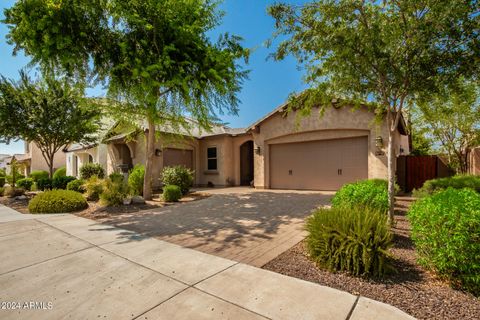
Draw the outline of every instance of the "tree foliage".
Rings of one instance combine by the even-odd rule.
[[[438,151],[447,155],[450,166],[459,173],[468,173],[468,155],[471,149],[480,144],[480,89],[476,83],[472,82],[466,82],[460,79],[456,85],[446,89],[437,95],[431,96],[419,102],[419,118],[418,125],[422,130],[427,131],[434,140],[439,142],[438,147]]]
[[[218,2],[207,0],[56,0],[48,1],[24,0],[16,3],[12,8],[5,10],[5,23],[10,25],[9,40],[15,47],[15,51],[23,50],[33,61],[47,68],[57,68],[74,75],[96,77],[97,81],[108,80],[108,94],[122,103],[115,104],[115,114],[131,121],[148,125],[147,158],[144,188],[146,198],[150,197],[151,164],[153,160],[155,133],[157,125],[166,123],[173,128],[188,127],[192,123],[185,120],[185,114],[190,115],[201,128],[209,129],[212,116],[217,112],[237,112],[238,99],[236,95],[246,74],[236,60],[246,58],[249,52],[240,45],[240,38],[226,34],[221,35],[217,42],[212,42],[206,34],[220,23],[222,14],[217,10]]]
[[[373,102],[379,115],[385,115],[389,129],[388,160],[390,213],[393,218],[394,188],[394,135],[404,106],[420,95],[438,91],[439,86],[451,83],[460,74],[467,76],[478,74],[480,50],[478,35],[480,17],[478,1],[446,0],[384,0],[316,0],[303,5],[277,3],[269,8],[269,13],[275,20],[276,34],[286,38],[279,45],[273,56],[278,61],[292,54],[306,70],[305,80],[311,87],[293,100],[291,105],[308,111],[318,105],[329,106],[334,99],[358,105],[367,102]]]
[[[49,74],[39,81],[32,81],[25,72],[21,72],[19,81],[8,80],[4,77],[0,78],[0,131],[0,137],[7,141],[21,139],[29,142],[33,141],[37,145],[50,169],[50,178],[53,173],[53,164],[55,153],[73,142],[86,143],[94,141],[94,134],[98,128],[98,122],[99,110],[92,106],[93,102],[83,97],[83,87],[72,83],[67,78],[57,79]]]

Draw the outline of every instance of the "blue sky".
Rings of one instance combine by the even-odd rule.
[[[276,0],[225,0],[222,8],[226,13],[223,22],[215,32],[227,32],[238,35],[244,38],[244,46],[253,50],[247,67],[250,71],[249,79],[245,82],[242,92],[238,95],[241,100],[239,116],[222,116],[221,119],[233,127],[244,127],[252,123],[286,100],[291,92],[302,90],[305,86],[302,82],[302,71],[297,68],[296,61],[292,58],[279,62],[267,59],[268,55],[273,52],[273,48],[265,48],[264,43],[272,34],[274,30],[274,20],[265,13],[268,6]],[[12,47],[5,43],[5,36],[8,29],[4,24],[0,24],[0,74],[10,78],[18,78],[18,70],[26,66],[30,59],[21,54],[12,57]],[[23,142],[16,142],[9,145],[0,144],[0,153],[23,153]],[[14,0],[3,0],[0,5],[0,18],[3,19],[3,9],[13,5]],[[89,95],[97,96],[102,95],[102,91],[98,89],[89,90]],[[306,0],[283,0],[290,3],[302,3]]]

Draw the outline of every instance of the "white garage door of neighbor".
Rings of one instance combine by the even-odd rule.
[[[176,149],[172,148],[167,148],[163,150],[163,163],[164,167],[171,166],[175,166],[179,165],[184,166],[188,168],[193,169],[193,150]]]
[[[352,182],[368,178],[368,141],[367,136],[363,137],[329,140],[322,140],[294,143],[274,144],[270,145],[270,187],[278,189],[323,190],[337,190],[346,183]]]

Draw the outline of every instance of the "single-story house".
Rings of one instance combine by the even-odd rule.
[[[27,177],[31,171],[39,170],[50,171],[47,163],[43,157],[41,151],[35,143],[25,141],[25,154],[15,154],[14,156],[18,164],[20,164],[21,173]],[[62,149],[55,153],[54,157],[53,166],[54,171],[59,168],[65,166],[66,156]],[[9,169],[6,170],[9,171]]]
[[[335,107],[327,108],[322,116],[314,110],[306,117],[297,117],[296,111],[285,114],[286,105],[282,105],[261,119],[246,128],[234,129],[223,126],[214,126],[210,132],[203,132],[194,128],[190,133],[159,126],[160,138],[156,145],[152,181],[155,188],[161,186],[161,171],[164,166],[183,165],[195,170],[195,185],[200,186],[225,186],[252,185],[260,189],[266,188],[312,190],[336,190],[346,183],[362,179],[387,177],[387,161],[386,150],[388,138],[388,131],[385,121],[379,123],[375,121],[375,114],[366,108]],[[112,135],[95,146],[73,146],[67,149],[67,174],[76,175],[80,164],[86,161],[100,162],[109,173],[120,170],[127,171],[138,163],[144,164],[146,159],[145,144],[145,135],[128,132]],[[395,152],[396,156],[409,154],[410,146],[405,123],[402,117],[395,135]]]

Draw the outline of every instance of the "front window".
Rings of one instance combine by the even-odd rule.
[[[207,154],[208,170],[217,170],[217,148],[215,147],[210,147],[208,148],[207,149]]]

